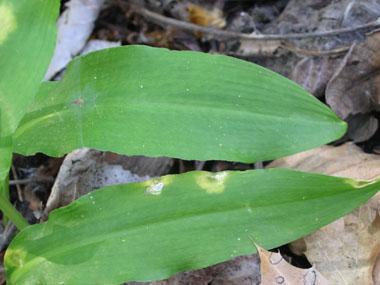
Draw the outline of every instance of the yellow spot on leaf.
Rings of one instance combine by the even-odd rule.
[[[221,172],[213,174],[205,173],[201,173],[197,176],[196,177],[196,183],[208,193],[213,194],[222,193],[224,189],[225,185],[225,182],[227,178],[228,174],[227,172]]]
[[[9,35],[11,33],[17,28],[17,24],[14,15],[12,7],[9,5],[4,3],[0,3],[0,44],[2,44],[6,39]]]
[[[7,256],[7,262],[9,267],[22,267],[24,264],[23,260],[24,261],[27,255],[26,251],[22,249],[17,249],[11,248],[13,249],[9,249],[6,254]]]
[[[378,182],[378,180],[356,180],[347,178],[345,181],[345,183],[350,185],[354,187],[355,188],[363,188],[372,184],[374,184]]]

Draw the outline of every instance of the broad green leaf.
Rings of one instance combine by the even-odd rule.
[[[42,86],[34,102],[15,134],[15,151],[27,155],[40,151],[53,156],[59,156],[83,146],[131,155],[166,156],[188,159],[208,160],[212,159],[247,162],[272,159],[318,146],[337,139],[345,132],[346,126],[333,112],[298,85],[279,75],[251,63],[222,55],[212,55],[193,52],[182,52],[139,46],[128,46],[99,51],[76,59],[71,63],[63,80],[58,83],[47,83]]]
[[[56,34],[56,20],[59,10],[59,0],[0,0],[0,106],[1,110],[0,123],[0,137],[5,137],[9,136],[13,133],[38,89],[40,84],[47,69],[55,48]]]
[[[236,256],[256,252],[249,238],[249,234],[258,245],[268,249],[281,245],[310,233],[349,212],[375,194],[380,187],[380,181],[360,182],[355,180],[294,171],[286,169],[270,169],[239,172],[222,172],[218,173],[196,172],[167,176],[141,183],[114,186],[95,191],[79,199],[70,205],[52,212],[47,223],[31,226],[22,231],[12,242],[6,254],[5,263],[9,284],[117,284],[131,280],[156,280],[166,278],[180,271],[200,268],[226,260]]]

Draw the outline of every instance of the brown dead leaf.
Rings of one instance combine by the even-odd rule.
[[[380,156],[378,155],[364,153],[359,147],[352,143],[347,143],[338,147],[324,146],[278,159],[269,164],[266,168],[289,168],[304,171],[318,173],[340,177],[345,177],[357,179],[368,180],[374,179],[380,176]]]
[[[380,235],[379,216],[377,210],[380,195],[374,198],[351,213],[327,226],[304,238],[307,246],[305,254],[308,258],[316,267],[321,272],[334,284],[374,284],[373,272],[375,263],[380,247]]]
[[[358,114],[354,115],[349,115],[346,120],[348,124],[348,128],[347,132],[345,136],[350,140],[357,143],[366,141],[370,139],[376,132],[379,124],[377,119],[375,116],[368,114]]]
[[[37,180],[33,181],[33,180],[24,186],[24,200],[29,202],[29,208],[35,213],[37,218],[41,215],[43,207],[43,203],[48,197],[52,183],[47,181],[43,182]],[[49,158],[45,164],[41,165],[33,175],[37,177],[39,176],[44,177],[51,177],[54,182],[54,178],[57,174],[61,164],[62,164],[63,158]]]
[[[190,22],[199,26],[211,26],[216,27],[222,29],[226,26],[226,21],[223,16],[223,13],[220,9],[216,8],[212,9],[214,10],[208,10],[203,8],[203,7],[196,5],[190,5],[186,7],[186,11],[188,11],[189,15],[189,22]]]
[[[375,285],[379,285],[380,283],[380,250],[377,255],[377,257],[373,268],[373,272],[372,273]]]
[[[282,284],[295,285],[299,284],[306,285],[318,285],[329,284],[328,280],[321,275],[315,268],[303,269],[295,267],[287,262],[279,253],[270,252],[256,245],[258,252],[260,256],[261,264],[261,275],[262,285],[275,285]]]
[[[320,32],[335,29],[353,27],[374,21],[380,16],[380,5],[378,5],[378,0],[367,0],[363,1],[351,0],[328,1],[324,0],[290,0],[286,8],[281,14],[277,21],[275,29],[269,27],[264,33],[282,33],[284,34],[298,32]],[[363,32],[356,32],[358,33],[343,34],[332,37],[309,39],[303,39],[285,43],[292,50],[307,57],[301,60],[293,70],[292,79],[318,98],[324,96],[327,85],[342,61],[343,55],[337,54],[326,56],[330,51],[341,51],[350,46],[355,42],[360,42],[364,40]],[[312,56],[318,54],[323,56]]]
[[[131,183],[145,181],[157,176],[161,176],[168,173],[174,160],[166,157],[150,158],[142,156],[134,156],[130,157],[108,152],[103,152],[98,150],[86,148],[82,148],[74,151],[66,156],[61,166],[44,211],[45,218],[48,216],[49,212],[59,207],[64,206],[69,204],[81,196],[86,194],[92,191],[106,186]]]
[[[374,283],[379,273],[378,257],[380,249],[380,220],[378,211],[380,198],[380,191],[377,195],[349,214],[326,226],[303,239],[304,243],[300,242],[301,247],[295,243],[291,244],[292,250],[298,254],[303,251],[311,263],[333,284],[380,284]],[[348,143],[339,147],[325,146],[294,155],[279,159],[268,165],[269,168],[276,167],[285,167],[305,171],[314,172],[336,176],[367,180],[380,177],[380,155],[362,153],[361,149],[352,143]],[[302,248],[306,243],[306,251]]]
[[[342,60],[341,58],[325,57],[319,57],[315,58],[305,58],[300,61],[296,66],[291,75],[291,79],[300,85],[312,94],[318,98],[322,97],[324,96],[326,87],[330,80],[333,75],[336,68]]]
[[[380,53],[378,52],[380,48],[380,29],[367,35],[366,40],[361,43],[354,43],[345,57],[342,63],[327,86],[326,93],[326,101],[331,107],[342,119],[346,118],[349,114],[368,113],[374,110],[380,111]]]

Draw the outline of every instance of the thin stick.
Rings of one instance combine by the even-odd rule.
[[[4,230],[4,231],[0,236],[0,252],[2,252],[6,247],[9,243],[16,232],[17,230],[16,226],[12,223],[8,223]]]
[[[23,200],[22,191],[20,186],[17,182],[15,185],[16,187],[19,201],[23,202]],[[12,163],[11,170],[15,181],[19,180],[18,179],[18,178],[16,170],[13,164]],[[10,183],[9,184],[10,186]]]
[[[352,33],[361,30],[369,28],[380,28],[380,17],[375,21],[366,24],[353,27],[337,29],[332,30],[328,31],[309,33],[278,34],[247,34],[228,31],[207,27],[200,26],[190,23],[163,16],[157,13],[148,10],[144,8],[135,7],[135,11],[140,14],[160,24],[168,25],[184,30],[191,31],[195,31],[214,36],[221,38],[235,39],[254,40],[268,41],[269,40],[281,40],[300,39],[311,38],[326,37],[330,37],[346,33]]]
[[[33,182],[54,182],[54,178],[52,177],[46,176],[42,176],[36,175],[29,178],[16,180],[11,180],[9,181],[9,185],[20,185],[27,184]]]
[[[334,49],[328,50],[320,50],[322,51],[316,50],[308,50],[293,46],[282,44],[279,46],[294,53],[295,53],[303,55],[312,56],[327,56],[343,54],[347,52],[350,48],[349,46],[345,46]]]

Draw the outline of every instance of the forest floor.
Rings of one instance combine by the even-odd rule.
[[[102,186],[109,177],[101,177],[90,168],[120,165],[131,173],[123,183],[139,181],[137,177],[153,177],[196,170],[218,171],[278,167],[284,167],[325,174],[367,180],[380,177],[380,131],[379,126],[380,112],[380,29],[380,5],[378,0],[357,1],[353,0],[296,0],[248,1],[154,0],[138,1],[116,0],[73,0],[62,1],[61,18],[66,13],[72,13],[58,28],[74,35],[68,40],[61,40],[62,54],[55,59],[46,77],[47,80],[60,80],[68,62],[72,57],[95,50],[115,46],[136,44],[233,56],[262,66],[278,73],[296,82],[333,110],[339,117],[348,123],[348,131],[342,138],[329,145],[277,160],[247,164],[222,161],[190,161],[168,158],[129,157],[92,150],[85,150],[60,158],[53,158],[40,154],[30,157],[15,154],[10,179],[11,199],[30,222],[37,223],[43,218],[53,186],[57,179],[76,178],[82,195]],[[378,212],[380,195],[376,195],[370,201],[345,217],[304,238],[278,248],[283,257],[296,268],[308,268],[312,265],[333,284],[380,284],[380,225],[375,217]],[[126,284],[261,284],[260,258],[255,254],[236,258],[204,269],[183,272],[167,280],[143,283],[131,282]],[[86,170],[74,171],[64,173],[61,167],[64,159],[86,161]],[[3,254],[16,232],[15,227],[9,226],[3,229],[1,247]],[[57,205],[49,204],[47,210],[52,211]],[[5,272],[0,281],[5,284]],[[96,175],[98,184],[91,182]],[[279,35],[275,39],[267,35]]]

